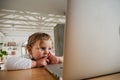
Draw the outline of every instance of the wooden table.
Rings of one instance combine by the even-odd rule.
[[[0,80],[56,80],[48,71],[43,68],[33,68],[33,69],[19,70],[14,71],[10,71],[0,70]]]
[[[55,77],[54,77],[44,68],[33,68],[31,69],[22,70],[10,71],[0,70],[0,80],[56,80]],[[120,80],[120,72],[119,74],[115,74],[107,76],[97,78],[91,79],[88,80]]]

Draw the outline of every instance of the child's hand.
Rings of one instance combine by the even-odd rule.
[[[59,63],[59,58],[56,56],[50,53],[48,57],[49,61],[49,64],[55,64]]]
[[[41,59],[40,59],[36,61],[37,63],[37,67],[39,67],[46,66],[49,60],[47,58],[43,58]]]

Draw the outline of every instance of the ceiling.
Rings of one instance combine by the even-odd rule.
[[[0,34],[2,34],[2,36],[22,36],[26,35],[26,36],[34,32],[39,31],[49,32],[49,31],[53,30],[54,27],[58,24],[65,24],[65,20],[66,4],[66,0],[0,0]]]

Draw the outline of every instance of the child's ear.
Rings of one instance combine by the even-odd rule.
[[[27,46],[27,49],[30,55],[31,54],[32,54],[30,45],[28,48]]]

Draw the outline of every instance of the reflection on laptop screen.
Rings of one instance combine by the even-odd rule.
[[[64,51],[63,78],[65,80],[70,80],[83,79],[98,76],[113,73],[119,72],[120,70],[120,37],[119,33],[120,21],[120,0],[68,0],[67,15],[67,20],[65,34],[65,46]]]

